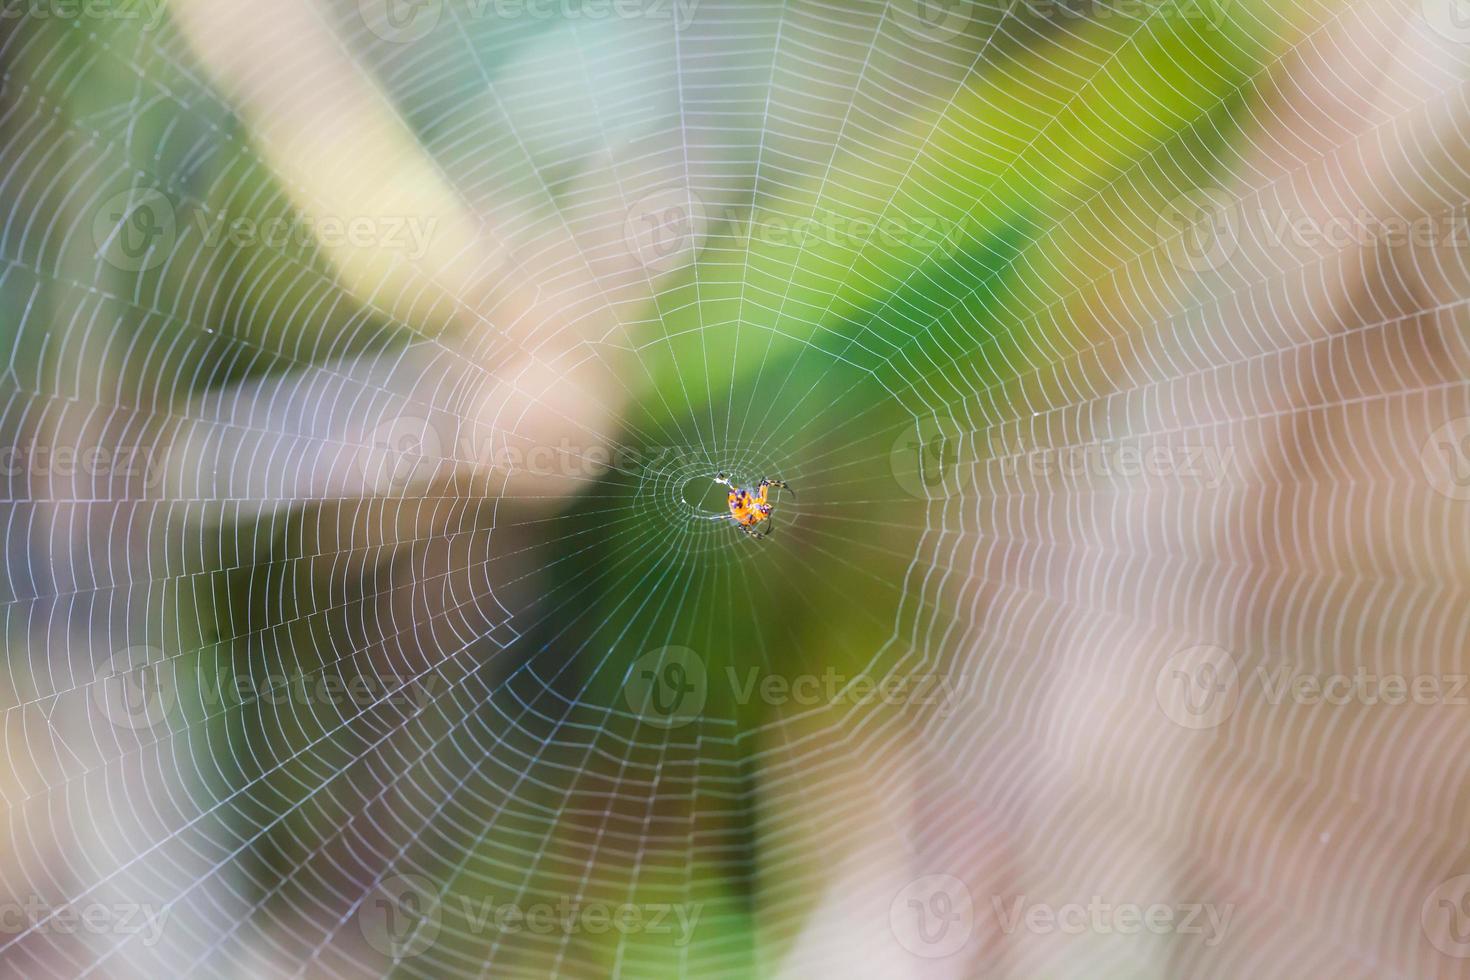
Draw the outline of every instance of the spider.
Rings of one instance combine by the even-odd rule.
[[[785,481],[763,478],[754,490],[736,486],[724,472],[714,476],[714,481],[729,488],[728,501],[731,517],[742,532],[754,539],[759,540],[770,534],[773,528],[771,517],[773,505],[769,498],[770,488],[778,488],[794,493]]]

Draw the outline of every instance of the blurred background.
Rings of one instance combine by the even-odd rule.
[[[1470,977],[1470,144],[1470,9],[1459,0],[846,0],[0,0],[0,511],[4,640],[0,972],[18,976]],[[743,487],[778,479],[769,537],[753,541],[728,518],[721,472]]]

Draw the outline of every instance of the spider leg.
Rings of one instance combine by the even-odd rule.
[[[769,533],[768,520],[752,524],[736,523],[741,531],[754,540],[760,540],[766,537]]]
[[[761,481],[761,487],[772,487],[784,490],[795,496],[794,492],[786,481],[782,480],[773,480],[766,478]]]
[[[714,482],[721,484],[732,489],[737,489],[731,481],[727,473],[718,473],[713,479]]]

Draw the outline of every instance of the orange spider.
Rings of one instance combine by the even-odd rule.
[[[754,539],[760,539],[770,534],[773,528],[771,517],[774,505],[769,498],[770,488],[784,489],[794,493],[785,481],[762,479],[755,490],[736,486],[725,473],[714,476],[714,481],[729,488],[728,501],[731,516],[741,530]]]

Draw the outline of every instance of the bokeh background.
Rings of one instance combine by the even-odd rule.
[[[17,976],[1470,976],[1470,318],[1470,10],[1457,0],[883,0],[4,0],[0,7],[0,444],[4,448],[0,969]],[[719,473],[789,481],[761,542],[723,520]]]

